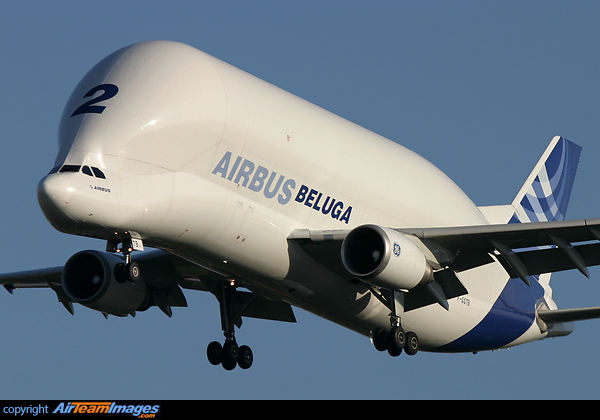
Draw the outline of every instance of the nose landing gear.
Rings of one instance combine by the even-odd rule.
[[[124,261],[123,267],[121,271],[122,276],[120,277],[135,282],[141,278],[141,273],[139,265],[131,259],[131,254],[134,250],[143,251],[144,249],[142,240],[140,234],[132,231],[124,233],[130,236],[122,239],[112,239],[107,241],[106,251],[113,253],[122,253]],[[119,248],[119,243],[122,246]]]

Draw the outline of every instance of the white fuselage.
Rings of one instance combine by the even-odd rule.
[[[131,231],[138,232],[146,245],[160,248],[233,278],[254,291],[275,296],[367,335],[376,328],[389,326],[389,310],[370,294],[369,289],[360,282],[349,282],[308,257],[287,238],[298,229],[348,229],[368,223],[397,228],[476,225],[489,223],[476,206],[447,176],[423,158],[405,148],[189,46],[171,42],[148,42],[125,48],[104,59],[84,77],[67,103],[60,125],[59,140],[60,149],[55,165],[83,165],[102,169],[105,179],[78,172],[52,173],[40,182],[40,203],[50,221],[61,231],[106,239]],[[470,293],[449,302],[449,312],[439,305],[430,305],[402,314],[402,325],[419,335],[422,350],[436,349],[467,333],[486,316],[510,279],[500,264],[489,264],[458,275]],[[529,332],[509,345],[544,337],[534,322]],[[97,94],[84,97],[94,86]],[[75,110],[83,106],[88,108],[73,116]]]

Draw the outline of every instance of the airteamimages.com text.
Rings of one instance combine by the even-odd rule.
[[[2,416],[11,416],[20,417],[24,416],[31,417],[50,415],[54,416],[67,415],[128,415],[137,418],[156,418],[161,411],[162,404],[150,403],[145,404],[125,402],[103,401],[85,401],[77,402],[67,401],[59,402],[61,401],[24,405],[16,401],[11,403],[5,401],[2,408]]]

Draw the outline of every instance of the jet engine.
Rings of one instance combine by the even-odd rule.
[[[126,273],[124,261],[115,255],[92,250],[77,252],[68,260],[63,269],[62,276],[62,288],[71,300],[89,308],[108,314],[119,316],[123,316],[147,309],[151,301],[151,296],[142,277],[132,281]]]
[[[423,252],[404,234],[385,227],[374,225],[363,225],[352,230],[343,241],[341,249],[341,258],[346,269],[353,275],[366,283],[394,290],[409,290],[419,285],[424,285],[433,280],[433,270],[427,261]]]

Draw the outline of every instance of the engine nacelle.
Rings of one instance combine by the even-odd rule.
[[[124,264],[123,259],[111,254],[92,250],[77,252],[68,260],[63,269],[62,278],[62,287],[69,298],[75,302],[95,310],[108,314],[119,316],[125,316],[148,308],[151,296],[142,277],[133,282],[127,278],[123,268]]]
[[[424,254],[406,235],[385,227],[374,225],[363,225],[352,230],[344,240],[341,249],[342,261],[346,269],[353,275],[366,283],[394,290],[409,290],[419,285],[423,285],[433,280],[433,271],[426,259]]]

